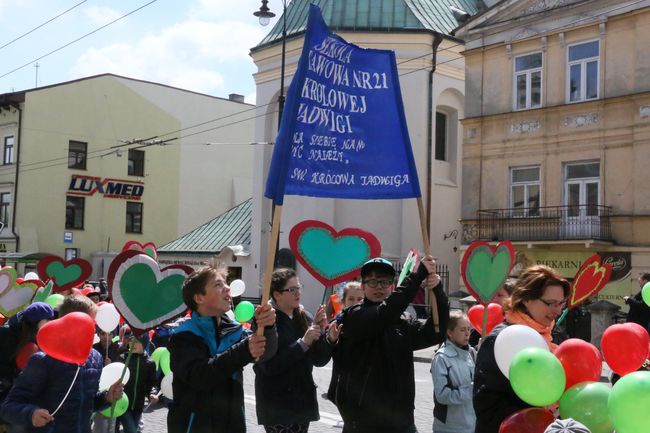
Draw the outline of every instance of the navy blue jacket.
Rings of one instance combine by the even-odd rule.
[[[100,410],[109,406],[104,393],[98,393],[99,380],[103,366],[103,356],[93,348],[88,358],[81,368],[69,395],[60,409],[54,416],[55,420],[41,428],[33,427],[31,420],[33,412],[40,408],[46,409],[51,413],[59,406],[71,384],[77,369],[76,365],[59,361],[41,352],[32,355],[22,372],[18,377],[6,400],[0,407],[0,417],[10,424],[25,425],[28,432],[67,433],[91,433],[91,415],[94,410]]]

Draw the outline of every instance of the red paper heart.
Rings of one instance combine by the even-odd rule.
[[[494,327],[503,322],[504,317],[501,305],[494,303],[490,303],[487,307],[487,327],[484,335],[489,334]],[[467,315],[470,322],[475,329],[481,334],[482,330],[485,307],[482,305],[475,305],[469,309]]]
[[[152,242],[148,242],[144,244],[137,241],[132,240],[125,243],[122,249],[122,252],[130,250],[134,250],[136,251],[143,252],[151,257],[155,260],[157,260],[157,249],[156,245]],[[150,255],[147,250],[151,251]]]
[[[359,274],[361,266],[368,260],[381,255],[381,246],[378,239],[371,233],[357,228],[346,228],[338,232],[328,224],[317,220],[307,220],[301,222],[292,228],[289,235],[290,247],[296,258],[310,274],[324,285],[329,286],[356,278]],[[358,251],[351,251],[341,247],[340,241],[362,248],[363,254]],[[321,246],[309,241],[315,235],[325,242]]]
[[[52,357],[61,361],[79,365],[83,365],[86,361],[92,348],[95,331],[95,324],[93,319],[87,314],[79,312],[72,312],[59,319],[48,322],[37,332],[37,343],[43,352]]]
[[[602,259],[597,253],[586,260],[576,274],[571,285],[570,294],[568,302],[569,309],[573,309],[578,305],[597,294],[610,280],[612,271],[612,265],[607,263],[603,264]]]
[[[60,257],[52,255],[53,256],[47,256],[40,260],[37,265],[37,272],[40,277],[46,280],[51,280],[53,284],[53,293],[59,293],[74,288],[88,280],[92,273],[92,266],[87,260],[76,258],[78,259],[65,260]],[[57,275],[55,274],[48,273],[48,267],[54,263],[59,263],[62,268],[67,269],[72,266],[78,266],[80,270],[79,276],[71,280],[57,281]]]

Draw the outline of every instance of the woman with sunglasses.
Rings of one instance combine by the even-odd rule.
[[[504,305],[505,319],[503,323],[494,328],[482,343],[477,356],[475,374],[473,403],[477,418],[475,433],[496,433],[504,419],[515,412],[530,406],[517,397],[509,382],[497,365],[494,352],[495,341],[499,333],[508,326],[514,324],[529,326],[542,335],[553,352],[557,347],[551,335],[556,319],[565,307],[570,285],[561,275],[551,268],[543,265],[535,265],[524,270],[517,281],[510,298]]]
[[[264,362],[258,363],[253,367],[256,374],[255,386],[258,423],[264,426],[266,432],[275,433],[302,433],[308,431],[309,422],[319,420],[319,415],[315,384],[312,377],[313,366],[325,366],[331,358],[331,347],[326,341],[326,335],[323,331],[328,324],[324,306],[319,307],[315,319],[300,306],[301,286],[295,271],[291,269],[278,269],[273,272],[270,291],[273,306],[276,311],[276,323],[278,335],[278,347],[276,356]]]

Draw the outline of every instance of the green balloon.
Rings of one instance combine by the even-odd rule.
[[[649,306],[650,306],[650,281],[643,286],[642,293],[641,291],[643,301]]]
[[[113,417],[118,417],[124,414],[128,408],[129,404],[129,400],[127,395],[124,392],[122,396],[115,404],[115,407]],[[111,407],[109,407],[99,412],[106,417],[111,417]]]
[[[157,370],[159,367],[160,361],[166,351],[168,355],[169,353],[168,349],[165,347],[157,347],[152,353],[150,357],[150,358],[155,364]]]
[[[168,375],[171,371],[170,364],[170,354],[169,350],[165,348],[160,358],[160,368],[162,371],[164,375]]]
[[[611,390],[608,401],[609,414],[615,428],[618,433],[647,433],[650,425],[650,371],[642,371],[628,374],[618,380]]]
[[[512,388],[523,401],[533,406],[543,407],[557,402],[563,394],[566,383],[565,373],[561,363],[551,352],[538,348],[527,348],[517,353],[511,363],[509,370],[509,376]]]
[[[613,433],[614,427],[609,417],[607,405],[610,392],[610,388],[606,384],[597,382],[583,382],[573,386],[565,391],[564,395],[560,398],[560,414],[562,419],[571,418],[583,424],[590,429],[591,433]]]
[[[241,301],[236,307],[234,312],[235,314],[235,319],[240,323],[244,322],[248,322],[254,315],[255,307],[251,302],[247,301]]]
[[[64,296],[60,294],[52,294],[45,298],[44,302],[51,306],[53,309],[57,309],[64,300]]]

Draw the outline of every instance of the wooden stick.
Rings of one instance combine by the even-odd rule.
[[[424,247],[424,251],[425,255],[430,255],[430,247],[428,230],[426,226],[426,219],[424,207],[422,198],[418,196],[417,200],[421,230]],[[439,329],[439,318],[437,304],[437,299],[434,293],[430,299],[432,311],[431,311],[434,329],[437,333]]]
[[[274,210],[273,217],[271,234],[268,245],[267,256],[267,264],[265,273],[263,279],[261,305],[266,305],[270,296],[270,286],[272,273],[274,269],[275,253],[275,247],[277,244],[279,238],[280,224],[282,209],[282,205],[276,205]],[[257,335],[264,335],[264,327],[260,327],[256,331]]]

